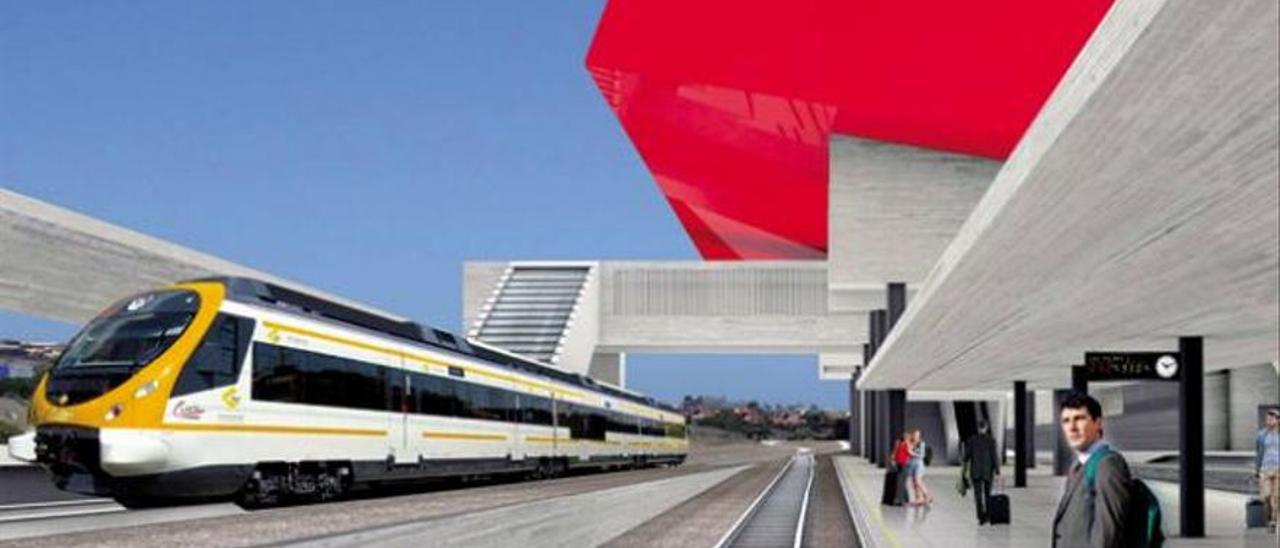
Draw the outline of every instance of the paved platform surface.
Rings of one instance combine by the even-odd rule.
[[[931,468],[926,475],[926,482],[936,501],[930,508],[888,507],[879,504],[884,471],[858,457],[840,456],[835,459],[842,486],[851,501],[854,516],[865,548],[892,547],[929,547],[962,548],[970,546],[995,547],[1045,546],[1049,544],[1053,517],[1062,489],[1063,478],[1053,477],[1046,466],[1029,471],[1028,488],[1007,488],[1011,500],[1012,525],[978,526],[970,494],[962,499],[954,488],[960,471],[958,467]],[[1177,486],[1170,483],[1148,482],[1162,502],[1167,546],[1274,548],[1280,545],[1280,538],[1262,529],[1247,530],[1243,527],[1245,495],[1210,490],[1206,492],[1207,537],[1202,539],[1184,539],[1177,536],[1178,522]],[[1011,470],[1005,469],[1007,484],[1012,485]]]

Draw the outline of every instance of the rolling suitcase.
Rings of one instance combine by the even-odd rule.
[[[1263,528],[1267,526],[1267,517],[1265,514],[1265,508],[1262,500],[1255,498],[1251,498],[1246,504],[1246,522],[1247,528]]]
[[[992,524],[1009,524],[1011,518],[1010,499],[1008,495],[1004,493],[1003,477],[997,484],[1000,492],[991,494],[987,500],[988,521]]]
[[[897,497],[899,478],[899,472],[893,464],[886,467],[881,503],[884,505],[897,506]]]

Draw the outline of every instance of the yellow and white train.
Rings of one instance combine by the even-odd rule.
[[[232,497],[248,506],[273,504],[291,498],[330,499],[357,487],[389,482],[511,473],[546,477],[577,467],[613,468],[682,463],[686,455],[685,420],[677,411],[642,396],[412,323],[397,321],[253,279],[216,278],[186,282],[119,301],[87,324],[36,388],[31,409],[32,431],[9,441],[12,456],[46,466],[59,489],[113,497],[127,505],[146,505],[178,499]]]

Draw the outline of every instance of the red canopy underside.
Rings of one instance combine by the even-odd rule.
[[[988,0],[977,2],[930,0],[830,0],[751,2],[720,0],[609,0],[587,57],[589,71],[704,259],[821,259],[827,252],[828,136],[835,133],[999,159],[1007,157],[1110,5],[1111,0]]]

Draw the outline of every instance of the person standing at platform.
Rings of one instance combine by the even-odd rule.
[[[909,432],[904,432],[895,447],[893,453],[893,460],[898,474],[896,478],[893,505],[898,506],[909,503],[909,495],[908,486],[910,478],[911,437]]]
[[[1073,465],[1065,483],[1063,494],[1054,516],[1052,544],[1055,548],[1064,547],[1124,548],[1126,523],[1131,494],[1131,474],[1123,456],[1111,449],[1103,439],[1103,419],[1100,402],[1084,393],[1074,391],[1062,403],[1060,413],[1061,427],[1065,438],[1076,454],[1077,460]],[[1087,478],[1086,469],[1095,470],[1091,481]]]
[[[914,506],[929,505],[934,502],[925,484],[924,479],[926,465],[925,461],[928,450],[927,445],[922,438],[920,430],[916,429],[909,433],[909,460],[907,466],[908,477],[914,499],[909,504]]]
[[[1259,489],[1270,528],[1275,529],[1280,521],[1280,409],[1272,409],[1267,411],[1266,418],[1266,427],[1258,432],[1256,444],[1255,473],[1259,479]]]
[[[962,455],[962,462],[968,465],[969,478],[973,489],[977,516],[979,525],[985,525],[990,521],[988,511],[988,504],[994,478],[1000,475],[1000,468],[996,442],[990,434],[989,424],[985,421],[979,421],[978,426],[978,432],[967,439],[964,443]]]

